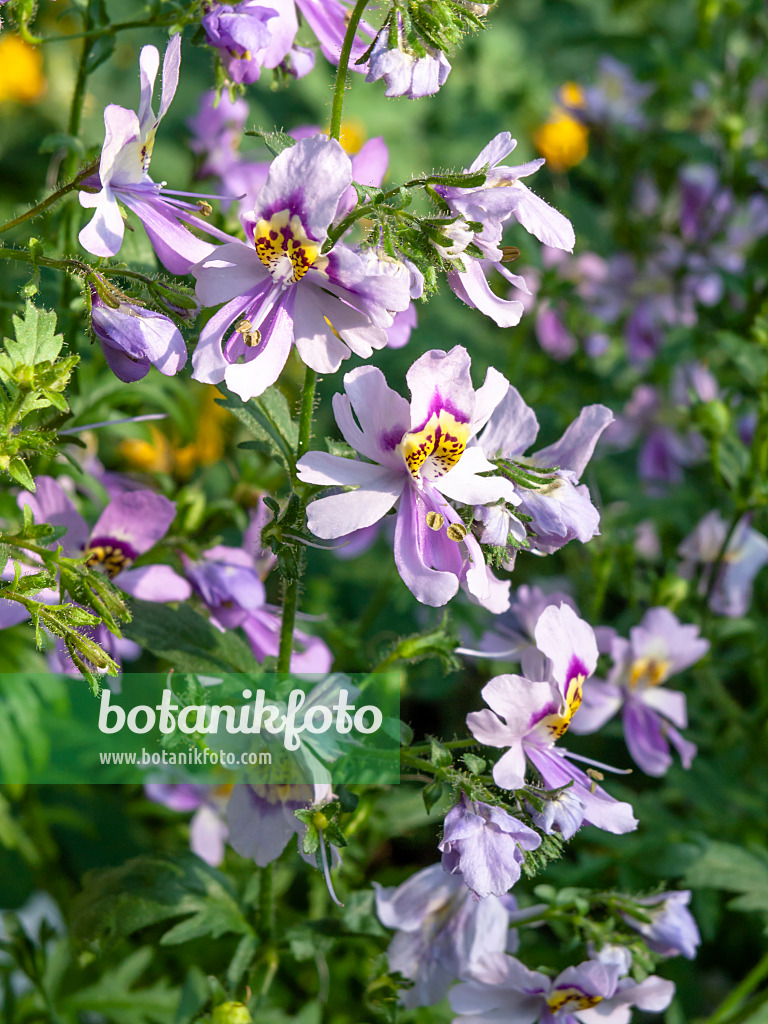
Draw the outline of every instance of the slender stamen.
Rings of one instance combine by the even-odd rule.
[[[517,654],[519,649],[514,647],[505,649],[500,651],[491,651],[467,648],[460,647],[455,649],[455,653],[469,656],[489,658],[494,658],[498,659],[511,657]]]
[[[326,846],[322,829],[318,829],[319,834],[321,855],[323,866],[323,870],[325,879],[329,893],[334,903],[340,907],[344,906],[335,894],[330,874],[330,869],[327,855]]]
[[[589,764],[597,768],[616,774],[621,774],[625,775],[632,774],[633,769],[620,769],[592,759],[561,748],[561,752],[562,756],[585,763]]]
[[[59,436],[76,434],[88,430],[109,426],[122,424],[164,419],[167,418],[167,414],[159,413],[153,414],[145,414],[134,417],[128,417],[114,420],[98,422],[58,431]]]

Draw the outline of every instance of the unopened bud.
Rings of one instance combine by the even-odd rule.
[[[212,1024],[252,1024],[253,1019],[246,1005],[238,1002],[227,1002],[219,1005],[213,1010],[212,1019]]]
[[[441,529],[445,521],[443,515],[434,511],[429,511],[425,517],[427,526],[432,530],[437,531]]]
[[[446,533],[449,539],[458,543],[459,542],[463,541],[467,534],[467,528],[461,523],[453,523],[448,526]]]

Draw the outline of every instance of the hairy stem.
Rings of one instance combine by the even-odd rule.
[[[329,134],[331,138],[338,140],[340,138],[343,102],[347,76],[352,47],[357,30],[368,0],[357,0],[354,8],[351,12],[340,54],[333,96]]]
[[[22,214],[0,226],[0,234],[12,229],[22,223],[38,216],[55,203],[77,187],[86,178],[98,170],[99,162],[95,161],[80,172],[75,178],[52,193],[39,203]]]

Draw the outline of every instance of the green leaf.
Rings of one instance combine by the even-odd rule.
[[[175,1013],[179,1000],[179,989],[170,987],[165,978],[146,988],[134,988],[135,983],[155,959],[155,951],[150,947],[143,947],[130,954],[114,969],[106,970],[96,983],[64,998],[62,1002],[63,1009],[69,1019],[81,1019],[80,1015],[94,1015],[118,1024],[173,1024]]]
[[[469,753],[465,753],[462,759],[469,771],[473,774],[480,775],[485,771],[486,765],[486,761],[482,758],[476,755]]]
[[[430,736],[430,761],[436,767],[446,767],[452,764],[453,759],[450,751],[443,746],[436,738]]]
[[[720,842],[708,841],[705,846],[701,856],[690,865],[685,874],[685,884],[693,888],[712,888],[741,894],[727,904],[730,908],[746,912],[753,911],[768,912],[768,860],[739,846]]]
[[[244,135],[261,138],[269,150],[275,157],[285,150],[296,145],[296,139],[286,133],[279,131],[266,131],[262,129],[252,129],[244,132]]]
[[[245,404],[233,396],[217,399],[217,403],[232,413],[259,443],[259,450],[265,450],[281,463],[290,475],[295,471],[294,454],[298,429],[292,420],[287,401],[275,387],[257,399],[253,399]]]
[[[187,918],[169,929],[160,940],[162,945],[173,945],[203,936],[218,938],[225,934],[250,934],[251,929],[235,897],[232,885],[225,875],[189,853],[176,862],[168,858],[145,856],[134,858],[119,867],[90,871],[85,876],[83,890],[75,899],[72,909],[72,934],[75,941],[96,951],[106,948],[141,929],[175,917]]]
[[[11,460],[8,466],[8,472],[14,480],[26,489],[34,493],[36,490],[36,485],[29,469],[21,457],[17,456]]]
[[[210,621],[185,604],[175,608],[136,599],[130,602],[132,620],[124,631],[125,636],[182,670],[196,672],[216,672],[224,670],[239,672],[252,672],[257,663],[249,645],[241,636],[232,630],[222,633],[212,625]]]
[[[52,362],[59,356],[63,343],[63,335],[55,333],[56,325],[56,314],[52,311],[36,308],[32,302],[27,300],[24,318],[14,315],[12,319],[16,341],[5,339],[6,350],[19,363],[32,366],[42,362]]]

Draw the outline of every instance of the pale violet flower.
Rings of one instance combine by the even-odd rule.
[[[99,192],[80,191],[79,197],[82,207],[96,209],[92,219],[80,232],[79,239],[82,247],[98,257],[115,256],[122,244],[125,228],[120,201],[141,220],[159,258],[172,273],[185,274],[191,266],[209,253],[213,246],[192,234],[181,222],[190,224],[217,238],[225,239],[229,237],[190,212],[199,210],[196,205],[176,198],[150,177],[149,168],[156,131],[175,94],[179,76],[181,36],[177,34],[169,42],[164,58],[161,101],[158,115],[153,112],[152,99],[159,63],[158,49],[151,45],[143,47],[140,56],[141,97],[138,113],[111,103],[104,111],[105,140],[101,156],[98,178],[101,188]]]
[[[735,618],[745,616],[751,603],[754,577],[768,562],[768,538],[751,527],[751,514],[742,517],[728,539],[728,527],[720,513],[715,510],[705,516],[678,548],[678,553],[685,559],[680,569],[680,576],[691,579],[698,563],[704,567],[700,582],[700,591],[705,594],[710,586],[709,607],[717,614]],[[724,543],[726,547],[714,581],[711,585],[711,575]]]
[[[685,768],[689,768],[696,751],[695,745],[684,739],[677,730],[687,726],[686,698],[682,693],[666,689],[663,685],[669,677],[689,667],[706,654],[710,645],[700,634],[697,625],[682,625],[673,613],[665,607],[650,608],[639,624],[630,630],[629,640],[614,635],[609,646],[614,665],[605,681],[594,679],[584,685],[582,710],[573,725],[573,732],[579,734],[594,733],[621,708],[626,741],[631,756],[646,774],[660,776],[666,773],[672,762],[669,748],[671,743],[679,754]]]
[[[445,82],[452,68],[443,52],[425,43],[421,46],[424,53],[418,54],[410,49],[403,33],[402,17],[399,12],[393,16],[397,19],[394,26],[395,46],[392,45],[392,26],[389,20],[379,32],[373,45],[368,64],[367,83],[383,79],[386,85],[385,96],[390,97],[423,98],[437,93]]]
[[[522,656],[522,675],[500,675],[490,680],[480,693],[490,708],[467,715],[467,726],[481,744],[507,749],[493,769],[494,782],[504,789],[517,790],[524,786],[527,759],[534,765],[547,789],[559,789],[568,785],[585,806],[583,822],[616,834],[632,831],[638,826],[630,805],[616,801],[570,761],[576,755],[555,745],[568,729],[581,704],[583,683],[592,675],[597,662],[598,650],[593,631],[568,605],[545,608],[534,630],[538,650],[527,649]]]
[[[311,452],[297,463],[300,480],[328,487],[355,488],[310,502],[307,510],[309,530],[322,539],[338,538],[375,524],[396,506],[394,553],[398,572],[418,601],[437,607],[448,602],[464,582],[472,596],[495,612],[507,608],[509,584],[498,581],[487,567],[479,543],[467,529],[449,500],[470,506],[504,500],[516,505],[519,499],[511,482],[500,476],[481,476],[494,469],[478,446],[469,444],[486,422],[508,387],[505,378],[491,367],[481,388],[475,391],[470,376],[470,357],[459,345],[449,352],[429,350],[412,365],[406,377],[412,396],[410,404],[388,386],[380,369],[362,366],[344,377],[346,395],[336,394],[333,403],[336,420],[347,443],[363,458],[348,459],[321,452]]]
[[[145,378],[152,364],[166,376],[175,375],[187,362],[187,350],[181,333],[169,317],[124,300],[115,308],[103,302],[94,288],[92,288],[91,326],[100,343],[106,360],[110,368],[120,380],[128,383]]]
[[[389,274],[370,253],[365,258],[339,241],[326,252],[322,251],[341,199],[352,182],[352,163],[337,141],[320,135],[301,139],[274,159],[252,214],[242,217],[248,242],[232,241],[218,248],[192,268],[198,297],[205,307],[225,303],[204,326],[193,359],[194,379],[214,384],[223,382],[244,400],[259,395],[278,379],[294,342],[303,361],[319,373],[333,372],[353,353],[365,359],[388,342],[387,329],[392,326],[394,314],[408,307],[410,278],[406,271]]]
[[[701,940],[696,922],[688,908],[692,896],[689,890],[662,893],[634,900],[651,920],[642,920],[633,916],[628,912],[622,912],[622,916],[628,925],[641,934],[644,940],[651,950],[666,957],[681,955],[688,959],[694,959]]]

